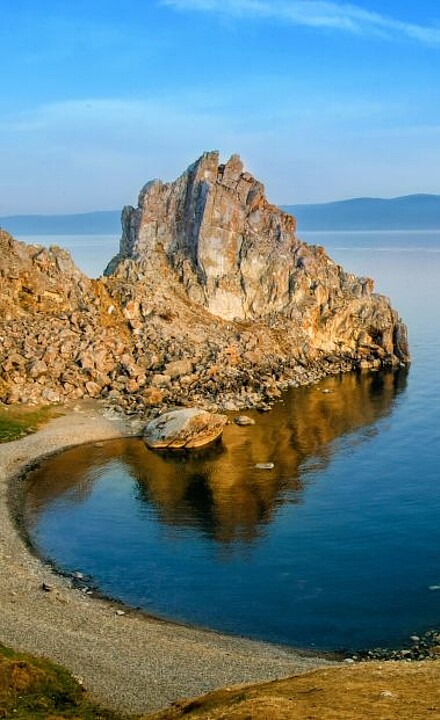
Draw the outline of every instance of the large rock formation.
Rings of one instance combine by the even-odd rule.
[[[263,185],[246,172],[238,156],[234,155],[225,165],[219,164],[218,152],[206,153],[175,182],[166,184],[157,180],[149,182],[140,192],[138,208],[126,207],[122,215],[123,233],[119,254],[107,267],[107,274],[124,275],[130,264],[139,268],[140,275],[162,273],[164,264],[171,271],[174,282],[179,281],[186,291],[188,299],[205,307],[211,313],[226,321],[241,322],[263,321],[271,327],[279,326],[294,339],[295,355],[311,361],[323,353],[344,355],[360,361],[367,354],[392,363],[408,360],[406,329],[386,298],[372,294],[373,280],[352,276],[332,261],[321,247],[310,246],[297,239],[295,232],[295,218],[267,202]]]
[[[313,382],[328,374],[360,368],[398,365],[409,361],[406,329],[387,299],[373,293],[373,281],[348,274],[328,257],[323,248],[306,245],[295,236],[295,219],[267,202],[263,186],[244,170],[236,155],[225,165],[219,164],[218,153],[206,153],[174,183],[149,182],[140,193],[138,208],[126,207],[122,214],[123,232],[119,255],[111,261],[103,278],[92,282],[77,269],[66,252],[56,247],[25,246],[0,230],[0,399],[4,402],[57,402],[84,397],[104,397],[136,414],[167,405],[231,409],[260,406],[274,401],[286,387]]]

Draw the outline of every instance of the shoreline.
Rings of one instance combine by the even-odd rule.
[[[93,699],[115,710],[132,713],[149,712],[163,708],[184,697],[195,697],[220,687],[270,680],[340,663],[308,652],[189,626],[150,616],[127,607],[123,616],[116,611],[123,604],[97,595],[90,597],[71,585],[71,580],[40,559],[26,541],[26,530],[17,523],[17,501],[20,479],[30,466],[44,457],[76,445],[135,435],[137,426],[115,414],[105,413],[98,403],[86,402],[68,410],[61,416],[51,421],[36,433],[0,446],[0,642],[17,650],[43,655],[65,666],[82,682]],[[43,583],[51,588],[50,593],[43,590]]]

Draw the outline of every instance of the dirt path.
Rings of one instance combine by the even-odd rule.
[[[72,589],[66,579],[56,575],[29,552],[11,516],[8,500],[8,485],[28,464],[40,457],[80,443],[120,437],[132,433],[133,429],[117,417],[105,417],[96,405],[87,404],[52,421],[40,431],[17,442],[0,445],[0,642],[18,649],[44,655],[61,663],[82,679],[93,697],[109,707],[130,712],[145,712],[162,708],[183,697],[195,696],[223,686],[272,679],[327,665],[328,661],[299,654],[276,646],[161,622],[132,613],[118,615],[114,604],[86,596],[78,590]],[[42,591],[42,582],[52,585],[52,592]]]

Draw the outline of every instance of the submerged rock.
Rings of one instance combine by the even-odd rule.
[[[156,449],[190,449],[199,448],[212,442],[219,438],[227,421],[227,416],[209,413],[197,408],[186,408],[165,413],[149,423],[144,430],[143,438],[148,447]]]

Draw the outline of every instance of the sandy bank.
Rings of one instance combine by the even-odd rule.
[[[8,500],[8,487],[28,464],[40,457],[80,443],[113,438],[133,433],[133,429],[117,417],[106,417],[97,405],[89,404],[52,421],[36,434],[16,442],[0,445],[0,641],[17,649],[45,655],[61,663],[82,679],[93,697],[107,706],[130,712],[145,712],[161,708],[180,698],[199,695],[216,688],[233,684],[271,679],[309,670],[329,663],[318,658],[308,657],[276,646],[175,625],[128,613],[119,617],[111,603],[86,596],[78,590],[72,589],[66,579],[56,575],[29,552],[11,515]],[[41,587],[44,581],[54,587],[51,593],[44,592]]]

